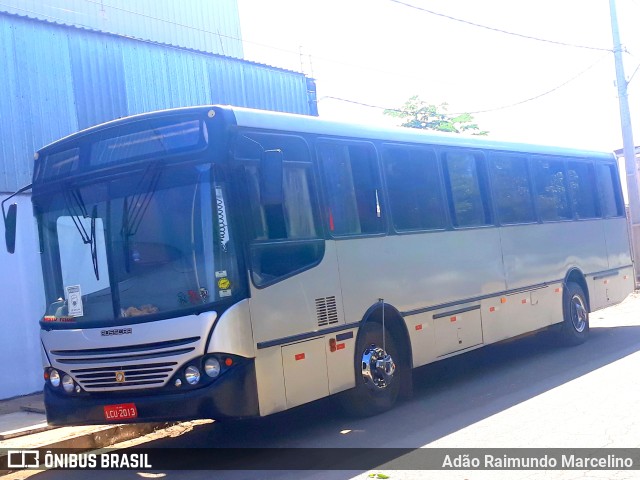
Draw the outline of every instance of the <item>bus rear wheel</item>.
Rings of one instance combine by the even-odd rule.
[[[573,282],[568,282],[565,287],[563,294],[563,320],[560,331],[560,340],[562,344],[570,346],[574,345],[578,345],[585,342],[588,336],[589,330],[589,316],[587,303],[585,294],[582,288],[577,284]]]
[[[400,388],[400,369],[405,367],[400,363],[395,340],[387,329],[377,322],[369,322],[364,325],[359,333],[356,345],[355,362],[355,387],[341,395],[341,402],[344,409],[348,414],[359,416],[372,416],[383,412],[392,408],[396,401]]]

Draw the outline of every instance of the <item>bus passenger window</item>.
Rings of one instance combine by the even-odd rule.
[[[565,183],[565,177],[563,161],[543,159],[534,159],[533,166],[534,183],[541,220],[546,221],[554,221],[571,219],[571,213]]]
[[[597,191],[595,185],[593,164],[584,162],[568,162],[568,180],[571,194],[573,209],[578,219],[594,218],[598,216],[596,196]]]
[[[445,178],[451,199],[452,207],[452,220],[455,227],[463,227],[482,226],[490,223],[488,212],[481,188],[481,181],[478,166],[478,160],[474,154],[463,152],[446,152],[445,157]]]
[[[491,155],[490,172],[497,212],[500,222],[504,224],[529,223],[536,221],[530,186],[530,181],[526,157],[513,155]]]
[[[384,166],[386,182],[394,228],[399,231],[408,230],[441,229],[445,227],[444,207],[441,194],[441,188],[436,157],[433,151],[421,148],[401,147],[394,146],[385,148],[383,152]]]
[[[322,143],[319,147],[319,154],[322,161],[326,192],[328,212],[327,213],[330,232],[335,235],[370,234],[380,233],[384,231],[384,226],[380,204],[381,198],[379,177],[376,166],[376,158],[375,153],[369,145],[331,144]]]
[[[598,186],[601,208],[603,217],[611,217],[622,216],[624,211],[622,205],[622,201],[620,197],[619,184],[616,177],[616,168],[612,165],[596,165],[596,175]]]

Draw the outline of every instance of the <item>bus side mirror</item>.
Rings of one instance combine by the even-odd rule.
[[[283,152],[279,150],[267,150],[262,153],[260,167],[260,201],[263,206],[280,205],[284,203],[283,184]]]
[[[8,211],[6,215],[4,215],[5,238],[6,248],[8,253],[12,254],[15,252],[16,232],[17,208],[17,204],[14,203],[9,206]]]

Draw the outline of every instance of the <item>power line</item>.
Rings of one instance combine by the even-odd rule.
[[[544,92],[517,102],[497,107],[467,112],[446,112],[452,115],[472,114],[487,113],[512,108],[519,105],[533,101],[555,92],[583,75],[600,63],[608,55],[604,55],[595,62],[586,68],[562,83]],[[367,107],[398,112],[399,113],[412,113],[405,110],[384,107],[365,103],[333,96],[323,96],[317,101],[319,102],[325,99],[331,99],[335,100]]]
[[[431,10],[425,8],[410,4],[400,0],[388,0],[394,3],[398,4],[424,12],[440,17],[461,23],[481,28],[488,30],[521,38],[543,42],[558,45],[577,48],[592,50],[612,52],[612,49],[597,47],[575,44],[558,41],[536,37],[509,31],[476,23]]]

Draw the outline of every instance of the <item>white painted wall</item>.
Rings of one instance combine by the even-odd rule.
[[[8,398],[31,393],[42,390],[42,365],[38,323],[44,312],[45,304],[36,224],[32,214],[31,200],[29,195],[18,195],[8,203],[18,203],[18,211],[16,253],[12,255],[7,253],[4,241],[4,222],[0,221],[0,369],[0,399]],[[8,195],[1,194],[0,200],[4,200]]]

